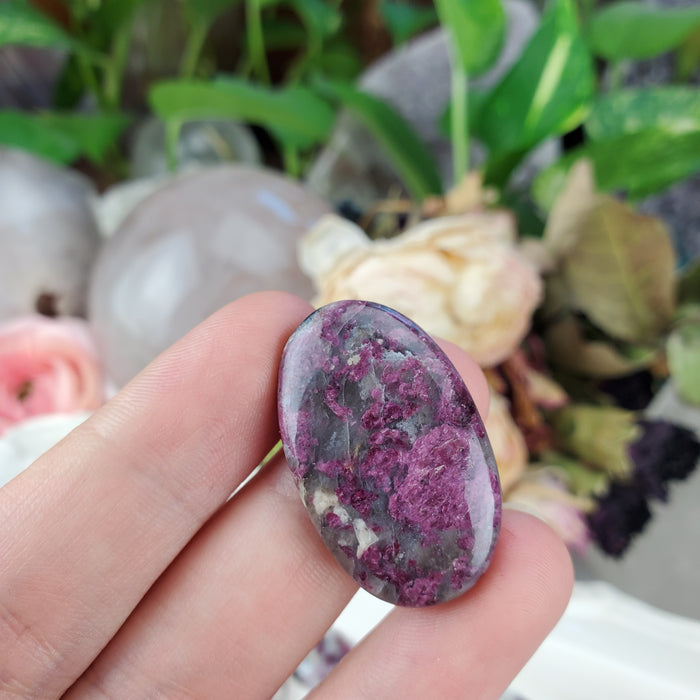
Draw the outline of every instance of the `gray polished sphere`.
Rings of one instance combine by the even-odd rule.
[[[181,127],[177,147],[177,163],[180,171],[194,165],[201,166],[232,162],[259,164],[262,159],[259,145],[249,128],[233,121],[212,119],[187,122]],[[163,121],[150,117],[139,125],[133,137],[131,151],[131,173],[133,178],[145,178],[164,175],[169,172],[166,151],[166,136]]]
[[[0,148],[0,282],[0,319],[38,311],[66,315],[79,315],[84,312],[86,291],[91,266],[100,242],[90,202],[93,191],[88,181],[77,173],[61,168],[18,150]]]
[[[297,266],[296,247],[300,236],[322,215],[329,211],[328,205],[295,182],[275,172],[248,166],[220,166],[179,177],[140,203],[105,246],[95,265],[89,298],[89,314],[109,377],[122,386],[153,358],[218,308],[248,293],[269,289],[285,290],[309,299],[313,295],[310,283]]]

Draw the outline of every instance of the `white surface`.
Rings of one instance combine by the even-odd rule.
[[[700,622],[667,613],[639,601],[602,582],[577,582],[570,602],[562,619],[511,685],[509,695],[534,700],[700,700]],[[368,633],[393,607],[374,598],[364,591],[359,591],[337,620],[335,627],[354,643]]]
[[[68,414],[54,414],[33,418],[22,423],[5,433],[0,440],[0,488],[8,482],[85,420],[90,415],[87,411]]]

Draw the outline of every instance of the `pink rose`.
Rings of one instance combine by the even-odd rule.
[[[103,385],[97,354],[86,323],[77,319],[52,319],[38,315],[17,318],[0,324],[0,435],[15,424],[35,415],[96,409],[103,401]]]

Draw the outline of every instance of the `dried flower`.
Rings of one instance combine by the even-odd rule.
[[[312,278],[318,290],[317,306],[343,299],[364,299],[385,304],[405,314],[432,334],[451,341],[463,348],[482,366],[492,366],[502,361],[515,350],[530,328],[532,314],[541,299],[542,283],[535,269],[520,253],[515,243],[515,230],[512,216],[504,211],[489,211],[427,221],[389,240],[371,242],[359,228],[337,217],[324,217],[300,244],[300,266]]]
[[[17,318],[0,325],[0,434],[13,425],[35,415],[95,409],[102,403],[103,389],[97,356],[85,322],[77,319],[50,319],[39,315]]]
[[[692,431],[667,422],[645,420],[638,423],[643,432],[638,440],[629,446],[629,453],[634,465],[635,481],[648,495],[663,500],[667,499],[667,483],[672,480],[683,480],[693,472],[700,458],[700,443]]]
[[[494,454],[498,469],[502,489],[505,493],[516,483],[525,470],[528,458],[528,453],[524,437],[513,420],[509,408],[509,403],[504,397],[492,390],[489,413],[484,422]]]
[[[538,454],[552,447],[552,428],[545,419],[545,411],[560,408],[568,403],[569,398],[565,391],[553,380],[535,369],[521,350],[516,350],[499,368],[504,387],[503,392],[512,398],[512,414],[516,424],[524,436],[527,447],[531,453]]]
[[[586,520],[586,513],[594,507],[593,499],[571,495],[565,484],[546,469],[531,469],[506,497],[506,503],[537,516],[548,523],[570,548],[581,553],[585,552],[590,541],[590,536]]]
[[[625,483],[614,481],[605,495],[597,499],[596,509],[588,515],[587,522],[591,535],[600,548],[606,553],[619,558],[627,549],[633,537],[644,529],[651,516],[646,496],[634,483]]]
[[[588,515],[588,524],[594,539],[603,551],[618,558],[626,551],[634,536],[642,531],[651,517],[648,501],[652,498],[665,500],[667,496],[667,483],[672,480],[684,480],[695,468],[700,457],[700,444],[692,431],[663,421],[642,421],[637,422],[639,436],[626,447],[633,467],[632,472],[626,480],[612,480],[605,494],[596,497],[596,509]]]

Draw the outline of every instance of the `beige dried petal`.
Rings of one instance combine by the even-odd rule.
[[[514,218],[510,213],[504,210],[494,210],[486,212],[474,212],[460,216],[443,217],[425,221],[406,231],[398,237],[392,239],[388,242],[399,246],[438,242],[450,249],[458,249],[471,244],[490,243],[499,242],[505,244],[511,244],[515,242],[517,235]]]
[[[392,239],[347,247],[330,269],[321,263],[322,272],[311,270],[319,291],[315,304],[321,305],[342,299],[358,298],[382,303],[408,316],[430,333],[460,345],[483,366],[491,366],[508,357],[517,347],[529,329],[533,312],[541,298],[542,288],[540,277],[532,266],[515,248],[515,229],[512,214],[500,211],[489,211],[425,222]],[[327,253],[323,261],[333,257]]]
[[[507,492],[520,478],[526,467],[528,456],[525,440],[510,414],[509,403],[506,399],[495,391],[491,390],[491,395],[489,413],[484,422],[495,457],[503,492]]]
[[[451,337],[454,333],[454,328],[446,313],[445,306],[446,301],[445,286],[453,281],[455,275],[449,264],[440,256],[424,252],[407,252],[393,254],[387,253],[374,256],[368,255],[361,260],[354,259],[352,264],[341,265],[327,281],[324,289],[315,302],[320,305],[343,299],[359,298],[387,305],[404,314],[434,334],[443,337]]]
[[[542,281],[531,266],[512,249],[499,246],[472,256],[464,266],[453,292],[453,307],[461,328],[458,344],[470,353],[481,366],[492,366],[504,360],[515,350],[530,328],[532,314],[539,303],[542,295]]]
[[[530,262],[533,267],[541,273],[549,273],[555,270],[557,262],[555,257],[549,247],[544,244],[542,240],[533,238],[524,238],[519,244],[518,249],[522,256]]]
[[[297,252],[298,260],[301,270],[315,281],[329,273],[347,253],[370,246],[371,242],[362,229],[348,220],[334,214],[326,214],[302,237]]]
[[[569,402],[569,396],[560,385],[551,378],[544,374],[530,367],[526,368],[527,392],[530,399],[536,404],[550,410],[560,408]]]
[[[497,199],[497,191],[493,188],[483,186],[483,174],[478,171],[471,171],[465,175],[462,180],[445,194],[445,213],[449,215],[460,214],[480,209],[494,203]]]
[[[548,218],[543,239],[544,243],[553,255],[555,260],[567,254],[579,239],[581,224],[595,205],[598,198],[595,189],[593,170],[591,162],[586,159],[581,159],[572,166],[566,180],[564,188],[553,206]]]

